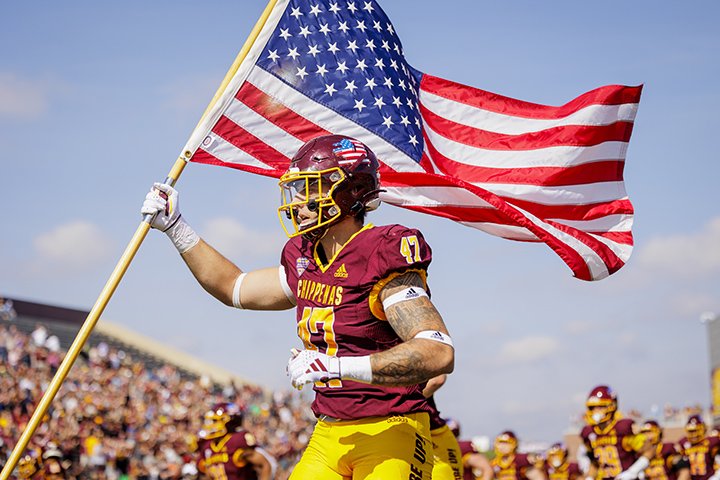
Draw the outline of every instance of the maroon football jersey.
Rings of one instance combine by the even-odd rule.
[[[656,448],[654,457],[650,461],[649,466],[644,470],[645,480],[675,480],[677,476],[674,466],[680,455],[678,447],[670,443],[659,443]]]
[[[585,426],[581,433],[581,437],[594,458],[598,465],[598,478],[609,479],[613,478],[633,464],[638,457],[637,453],[628,445],[635,435],[633,431],[633,421],[629,419],[619,419],[612,423],[602,431],[593,426]]]
[[[473,454],[479,453],[474,446],[471,441],[464,440],[460,441],[459,439],[458,443],[460,448],[462,459],[463,465],[465,465],[466,457]],[[477,478],[473,473],[470,468],[464,468],[463,480],[474,480]]]
[[[581,472],[577,463],[573,462],[566,462],[556,468],[545,461],[545,469],[548,480],[573,480],[579,477]]]
[[[516,454],[509,457],[496,457],[491,460],[491,465],[494,472],[494,480],[527,480],[526,471],[533,466],[527,454]]]
[[[715,436],[709,436],[697,444],[693,444],[686,438],[682,438],[678,443],[679,449],[682,454],[687,457],[690,465],[690,474],[692,480],[706,480],[715,472],[714,458],[720,448],[720,439]]]
[[[205,473],[212,480],[257,480],[257,475],[252,465],[248,463],[242,456],[245,451],[256,448],[256,442],[254,436],[247,431],[241,430],[216,439],[202,440],[199,446],[199,458],[197,462],[198,470]]]
[[[430,425],[431,431],[442,427],[446,425],[446,421],[442,418],[434,400],[434,396],[430,396],[427,400],[430,407]]]
[[[384,317],[382,306],[377,297],[383,285],[396,275],[409,270],[416,270],[424,276],[431,261],[431,250],[419,231],[398,225],[376,227],[369,223],[351,238],[335,256],[323,264],[316,249],[317,245],[300,237],[291,238],[283,249],[281,261],[286,273],[288,284],[294,293],[297,303],[297,331],[306,349],[317,350],[330,356],[362,356],[386,350],[400,343],[400,339]],[[312,409],[316,416],[325,415],[341,419],[354,419],[373,416],[385,416],[424,411],[429,412],[430,408],[422,393],[423,385],[403,387],[383,387],[352,381],[335,379],[325,383],[317,382],[314,388],[316,394]]]

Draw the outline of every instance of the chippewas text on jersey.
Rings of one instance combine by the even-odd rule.
[[[315,303],[327,305],[333,305],[337,306],[342,303],[343,295],[343,287],[336,285],[330,285],[323,283],[310,280],[305,280],[299,279],[297,289],[296,298],[310,301]]]

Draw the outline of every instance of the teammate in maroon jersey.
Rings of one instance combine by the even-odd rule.
[[[623,419],[617,409],[618,405],[616,393],[609,387],[605,385],[601,385],[592,389],[586,401],[586,425],[581,432],[581,437],[584,443],[591,461],[591,465],[587,476],[599,480],[607,479],[626,480],[636,479],[649,464],[649,459],[652,455],[652,447],[642,434],[636,434],[634,430],[634,422],[630,419]]]
[[[274,475],[273,462],[256,444],[254,436],[242,428],[242,413],[237,405],[232,403],[221,403],[216,405],[204,415],[204,421],[202,429],[199,433],[198,455],[197,466],[199,471],[211,480],[271,480]]]
[[[224,304],[251,310],[281,310],[296,307],[296,325],[305,350],[293,352],[287,369],[294,387],[313,382],[316,393],[313,410],[319,421],[303,456],[293,472],[293,479],[394,478],[429,479],[432,467],[432,449],[428,413],[431,409],[422,393],[424,381],[453,370],[454,350],[444,322],[430,300],[426,279],[432,252],[419,231],[398,225],[377,227],[364,224],[365,213],[379,206],[379,163],[372,151],[359,141],[338,134],[314,138],[300,148],[280,182],[283,201],[278,211],[290,239],[282,250],[281,266],[245,273],[198,237],[179,214],[177,191],[167,185],[157,183],[146,198],[141,213],[155,215],[151,225],[166,232],[201,285]]]
[[[715,464],[715,458],[720,451],[720,440],[717,435],[707,435],[707,429],[703,420],[700,415],[691,415],[685,426],[685,430],[686,436],[679,440],[678,445],[680,451],[687,459],[689,463],[690,476],[692,480],[720,480],[720,470],[716,471]]]
[[[477,449],[474,442],[467,440],[460,440],[460,425],[455,419],[448,419],[447,424],[457,439],[461,454],[463,469],[463,480],[491,480],[493,477],[493,471],[490,462],[486,456]]]
[[[518,439],[514,432],[510,431],[505,431],[496,437],[494,444],[495,456],[491,461],[495,480],[546,480],[542,467],[542,459],[538,456],[534,454],[525,454],[517,452],[518,446]]]
[[[555,443],[547,450],[544,464],[545,472],[548,480],[576,480],[580,477],[582,473],[577,463],[569,461],[568,452],[567,448],[562,443]]]
[[[689,465],[687,459],[682,455],[678,446],[673,443],[662,443],[662,429],[656,421],[652,420],[646,420],[642,426],[640,431],[646,437],[648,441],[653,447],[653,455],[648,466],[644,471],[644,476],[646,480],[689,480]]]

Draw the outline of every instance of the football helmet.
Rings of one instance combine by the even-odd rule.
[[[617,410],[618,403],[616,394],[609,386],[603,385],[599,385],[592,389],[586,401],[586,410],[585,419],[588,425],[600,425],[613,419]]]
[[[548,450],[546,454],[548,464],[554,468],[558,468],[566,462],[568,454],[568,450],[563,444],[559,443],[554,443]]]
[[[279,218],[287,235],[291,238],[300,235],[312,240],[320,237],[326,232],[328,227],[348,216],[356,216],[375,209],[379,206],[379,163],[374,153],[364,144],[356,139],[339,135],[326,135],[315,138],[304,144],[293,158],[287,171],[280,179],[281,205],[278,209]]]
[[[203,417],[203,425],[198,435],[200,439],[212,439],[222,437],[229,433],[234,432],[241,428],[243,417],[243,413],[239,406],[234,403],[223,402],[214,405],[211,410],[207,411]]]
[[[34,451],[22,457],[18,462],[17,467],[17,474],[20,479],[24,480],[29,479],[36,475],[40,471],[42,467],[40,459]]]
[[[684,428],[686,433],[687,438],[692,444],[696,444],[702,441],[706,436],[707,429],[705,424],[701,416],[696,414],[689,417],[689,418]]]
[[[516,436],[513,431],[508,430],[503,432],[497,436],[494,443],[494,447],[495,455],[500,457],[507,456],[513,454],[517,451],[518,444],[518,440]]]
[[[654,420],[646,420],[642,426],[641,425],[640,433],[644,435],[646,439],[648,439],[651,444],[656,445],[661,442],[662,438],[662,430],[658,423]]]

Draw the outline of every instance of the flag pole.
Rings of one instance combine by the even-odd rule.
[[[23,432],[18,440],[0,474],[0,480],[7,480],[19,461],[21,456],[67,376],[109,301],[149,231],[153,215],[145,215],[122,255],[66,354],[57,371],[34,411]],[[264,10],[234,61],[201,118],[196,128],[200,127],[208,113],[221,97],[260,33],[278,0],[270,0]],[[171,185],[175,184],[194,152],[186,148],[176,160],[165,181]]]

